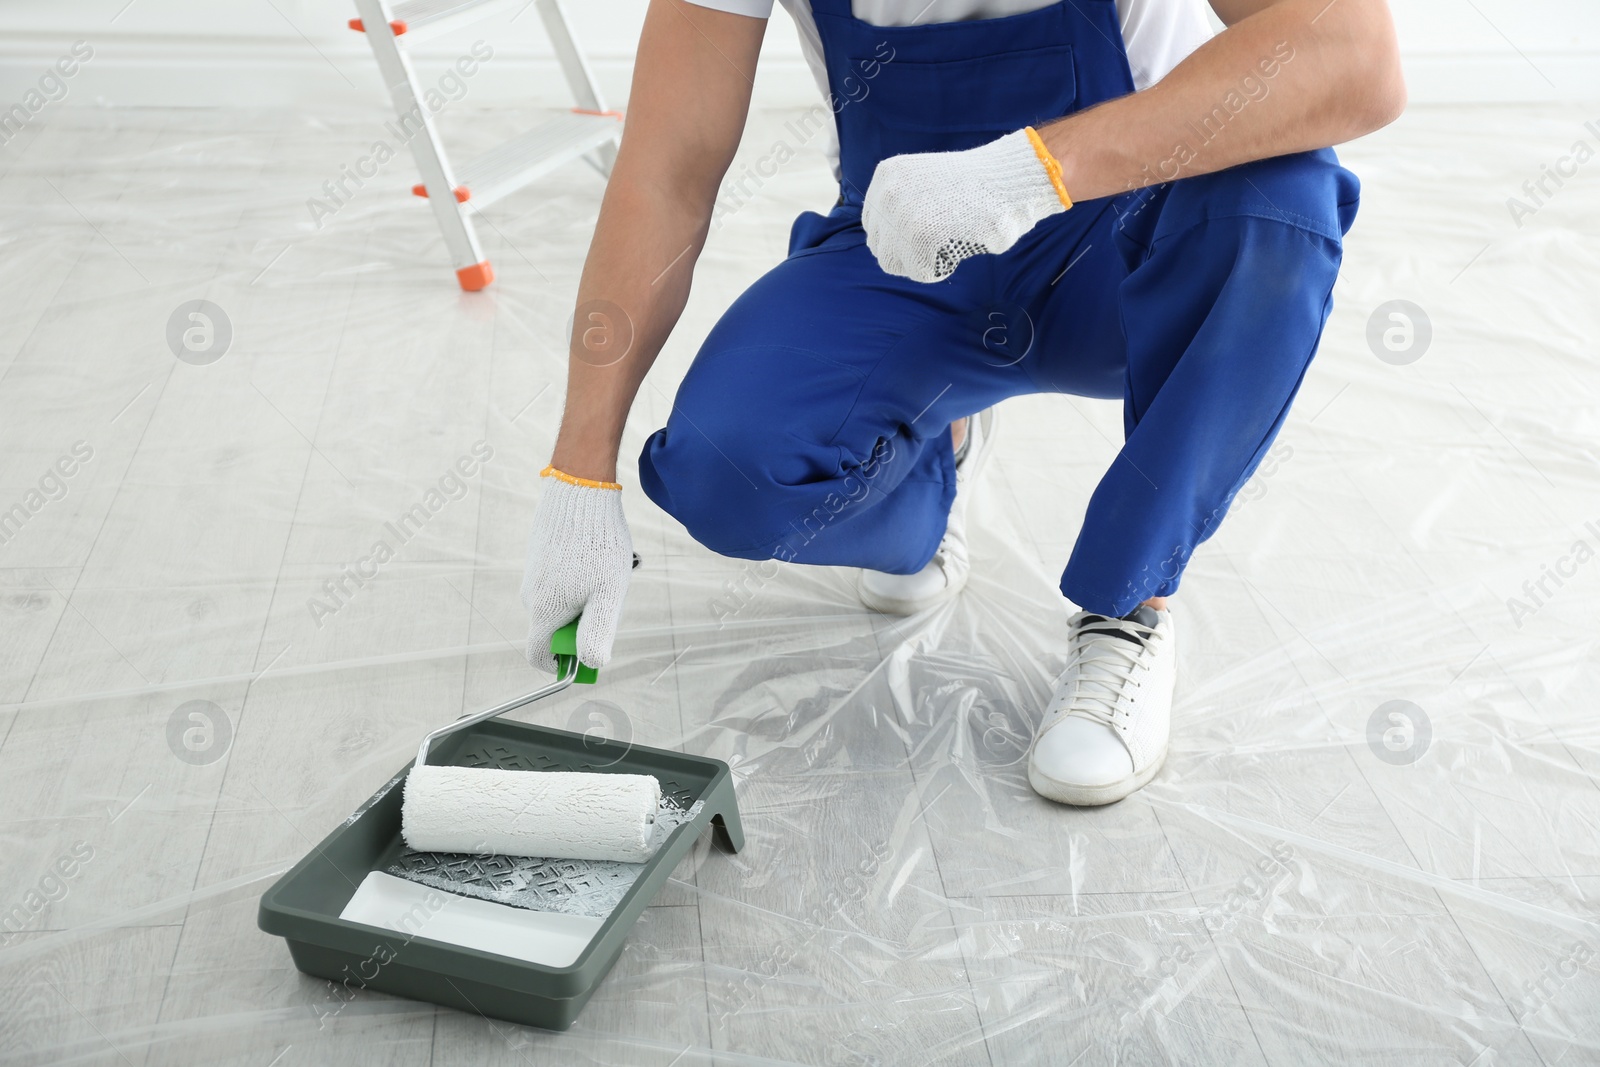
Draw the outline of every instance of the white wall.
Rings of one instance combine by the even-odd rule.
[[[95,55],[70,82],[69,102],[128,105],[305,104],[385,99],[364,39],[344,26],[355,10],[349,0],[62,0],[5,0],[0,6],[0,110],[10,106],[78,39],[90,43]],[[1600,100],[1600,0],[1392,0],[1400,30],[1414,102],[1486,102],[1539,99]],[[535,12],[516,3],[506,12],[446,37],[418,43],[415,52],[421,69],[440,68],[481,37],[495,47],[495,57],[470,84],[473,103],[567,103]],[[630,63],[647,0],[567,0],[573,26],[615,104],[625,101]],[[798,52],[792,22],[780,14],[770,28],[757,87],[759,105],[810,102],[815,90]]]

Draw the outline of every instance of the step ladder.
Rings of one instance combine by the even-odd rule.
[[[442,233],[462,290],[479,291],[494,281],[494,273],[479,244],[470,214],[573,160],[584,156],[603,174],[609,176],[622,130],[622,114],[605,108],[590,68],[573,41],[560,0],[533,0],[577,106],[537,126],[458,168],[451,164],[402,45],[442,33],[499,12],[522,0],[353,0],[360,17],[349,21],[350,28],[366,34],[403,128],[415,131],[408,142],[421,179],[411,192],[426,198]]]

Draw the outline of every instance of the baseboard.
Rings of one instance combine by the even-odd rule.
[[[1403,58],[1410,98],[1414,103],[1489,104],[1540,102],[1600,102],[1600,51],[1527,52],[1521,55],[1506,50],[1492,53],[1472,52],[1414,53]]]
[[[385,95],[371,55],[358,36],[347,41],[310,43],[297,37],[272,39],[131,37],[96,41],[94,56],[66,81],[65,103],[110,106],[217,106],[270,107],[385,102]],[[1405,64],[1413,103],[1487,103],[1600,100],[1600,52],[1575,51],[1526,54],[1431,53],[1408,56]],[[472,105],[564,106],[569,98],[554,58],[526,46],[496,46],[494,55],[468,82],[464,94]],[[59,35],[13,33],[0,46],[0,112],[21,101],[66,49]],[[806,106],[818,96],[811,73],[799,55],[765,57],[756,82],[756,104],[763,107]],[[610,104],[625,103],[632,66],[632,54],[591,54],[590,60]],[[461,50],[430,43],[413,54],[417,71],[430,84],[445,72]]]
[[[168,39],[136,38],[94,41],[94,55],[67,81],[64,102],[82,105],[156,107],[215,106],[266,107],[331,105],[388,101],[372,55],[357,34],[349,41],[309,43],[300,39],[187,38],[178,43]],[[495,45],[492,58],[482,63],[466,83],[463,101],[475,105],[565,106],[572,102],[555,57],[524,45]],[[0,42],[0,112],[21,101],[68,48],[58,36],[32,41],[23,33]],[[816,84],[799,55],[764,59],[758,79],[759,106],[807,106],[817,99]],[[632,72],[633,53],[591,54],[587,56],[609,105],[625,103]],[[452,48],[433,42],[409,52],[415,69],[426,84],[434,84],[469,47],[471,40]]]

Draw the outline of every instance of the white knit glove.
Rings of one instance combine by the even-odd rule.
[[[903,154],[880,161],[864,198],[861,220],[869,246],[884,271],[926,283],[946,279],[961,261],[975,254],[1004,252],[1044,218],[1064,211],[1072,205],[1060,180],[1060,167],[1029,127],[973,149],[954,152]]]
[[[633,565],[633,546],[622,506],[620,488],[607,483],[577,484],[547,467],[543,494],[535,511],[521,596],[531,618],[526,657],[533,666],[554,674],[558,667],[549,647],[552,634],[582,612],[577,635],[578,659],[594,669],[605,665],[610,657]]]

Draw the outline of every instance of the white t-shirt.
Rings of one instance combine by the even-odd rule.
[[[1213,35],[1205,0],[1116,0],[1125,49],[1136,89],[1144,89],[1158,81]],[[852,14],[858,19],[877,26],[903,26],[1003,17],[1046,7],[1058,0],[852,0]],[[780,0],[798,25],[803,51],[825,98],[828,91],[827,75],[822,60],[822,47],[808,0]],[[698,6],[760,18],[769,17],[775,0],[689,0]]]

